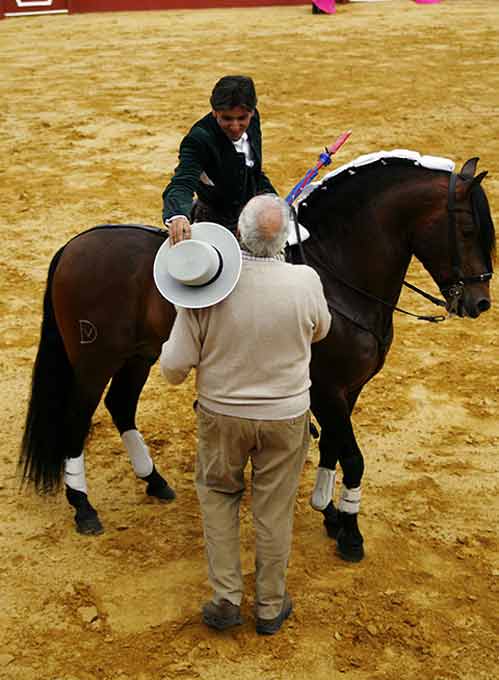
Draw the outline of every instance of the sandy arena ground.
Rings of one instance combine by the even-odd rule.
[[[208,596],[201,524],[193,483],[195,436],[192,381],[178,389],[165,387],[155,366],[140,403],[140,422],[157,464],[178,492],[177,502],[165,506],[150,501],[135,478],[105,409],[99,406],[88,446],[87,471],[91,497],[107,529],[100,537],[82,537],[74,532],[72,515],[62,495],[47,499],[17,491],[16,465],[40,323],[42,294],[49,260],[57,248],[85,228],[104,222],[160,223],[161,192],[176,162],[177,145],[189,125],[206,111],[211,86],[224,73],[244,72],[256,78],[263,121],[266,170],[283,194],[313,165],[322,147],[350,127],[354,134],[336,158],[339,164],[367,152],[400,147],[453,158],[459,166],[475,154],[490,173],[484,185],[499,223],[499,4],[493,0],[449,0],[426,6],[403,0],[341,6],[335,16],[312,16],[309,7],[101,14],[10,19],[0,22],[1,79],[0,138],[1,293],[0,618],[0,679],[5,680],[118,680],[217,679],[493,680],[499,677],[499,565],[498,280],[491,283],[496,305],[478,320],[450,320],[436,326],[396,316],[396,339],[385,369],[364,391],[355,414],[355,426],[366,460],[361,517],[367,555],[360,565],[342,563],[308,502],[318,457],[314,443],[300,487],[289,581],[296,614],[277,636],[262,639],[254,633],[252,590],[254,577],[251,522],[246,502],[243,514],[243,559],[248,588],[243,607],[247,623],[236,631],[217,635],[200,623],[199,606]],[[405,292],[401,303],[413,311],[432,314],[429,304]],[[409,280],[436,292],[426,273],[414,262]]]

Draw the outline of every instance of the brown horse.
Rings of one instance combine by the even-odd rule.
[[[412,255],[419,259],[442,291],[449,311],[474,318],[490,308],[489,287],[495,242],[494,228],[486,196],[480,184],[486,172],[474,177],[478,158],[469,160],[458,175],[447,171],[427,169],[407,160],[390,159],[340,174],[323,183],[300,204],[299,220],[312,234],[302,247],[307,262],[319,272],[334,317],[329,337],[314,346],[311,367],[313,412],[321,427],[319,473],[312,504],[323,512],[328,533],[336,538],[340,556],[355,562],[363,557],[363,540],[357,524],[363,463],[349,416],[364,385],[381,369],[393,337],[392,317]],[[174,308],[158,294],[152,276],[154,256],[166,237],[164,231],[139,225],[104,225],[82,233],[65,245],[53,258],[48,275],[40,343],[34,369],[31,395],[20,459],[24,479],[32,482],[39,491],[53,491],[64,478],[68,500],[76,508],[76,528],[83,533],[99,533],[103,527],[87,496],[82,453],[93,414],[109,381],[105,403],[128,451],[137,476],[145,480],[147,493],[169,501],[175,495],[153,464],[147,447],[136,428],[135,415],[139,396],[164,341],[168,338],[175,316]],[[338,509],[333,502],[334,476],[338,460],[343,472],[343,487]]]

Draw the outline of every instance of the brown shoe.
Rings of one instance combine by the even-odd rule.
[[[211,601],[202,606],[202,619],[205,624],[220,631],[225,630],[231,627],[242,624],[243,620],[240,613],[240,607],[223,598],[218,605]]]
[[[291,615],[293,607],[292,601],[287,592],[284,594],[284,600],[280,614],[276,617],[272,619],[264,619],[256,617],[256,632],[261,635],[272,635],[278,631],[281,627],[283,622]]]

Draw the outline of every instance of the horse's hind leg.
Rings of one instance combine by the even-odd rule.
[[[113,378],[105,399],[105,404],[110,413],[114,423],[120,434],[123,443],[131,461],[136,476],[147,483],[146,492],[149,496],[155,497],[165,502],[175,499],[175,493],[168,483],[156,469],[147,446],[140,432],[136,428],[135,417],[140,394],[149,374],[151,365],[150,360],[137,356],[128,360]]]
[[[68,501],[75,509],[75,524],[78,532],[87,535],[96,535],[102,533],[104,529],[98,516],[97,512],[88,499],[84,460],[83,444],[90,427],[92,417],[103,393],[108,378],[102,377],[90,385],[86,376],[86,371],[76,367],[75,372],[75,378],[73,390],[67,406],[67,420],[72,424],[66,428],[68,432],[72,430],[72,436],[75,440],[75,444],[68,442],[68,451],[71,455],[64,462],[64,480],[66,488],[66,497]],[[81,452],[77,456],[76,441]]]
[[[66,486],[66,497],[68,501],[75,509],[75,521],[77,532],[86,535],[98,535],[104,531],[103,526],[98,516],[97,512],[88,499],[84,459],[84,453],[83,450],[79,457],[65,459],[64,481]]]

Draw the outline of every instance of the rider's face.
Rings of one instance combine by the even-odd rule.
[[[249,111],[242,106],[238,106],[228,110],[212,111],[213,116],[216,118],[218,124],[231,141],[238,141],[247,129],[253,115],[253,111]]]

